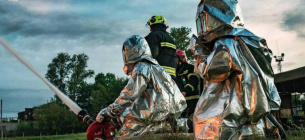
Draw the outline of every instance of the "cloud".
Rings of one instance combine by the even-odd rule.
[[[96,73],[103,72],[110,72],[120,76],[126,76],[122,71],[123,64],[122,61],[121,48],[123,41],[130,35],[138,34],[145,36],[150,31],[144,26],[146,21],[151,15],[144,17],[137,11],[144,8],[135,3],[129,5],[125,2],[118,4],[114,4],[109,1],[94,3],[83,2],[73,3],[68,6],[63,6],[67,9],[56,9],[51,7],[57,7],[59,1],[52,3],[50,0],[48,3],[49,7],[44,6],[43,12],[32,10],[37,8],[30,7],[30,4],[36,5],[41,10],[39,3],[32,1],[22,2],[24,3],[2,1],[0,5],[0,19],[5,19],[0,21],[0,35],[6,39],[7,41],[17,52],[22,57],[34,67],[40,74],[44,75],[47,70],[47,66],[59,52],[68,52],[70,55],[75,54],[84,53],[89,56],[88,69],[93,69]],[[23,88],[36,89],[47,88],[40,80],[3,48],[0,48],[0,62],[2,66],[0,70],[1,76],[0,87],[9,88]],[[121,11],[113,12],[113,10],[120,9],[124,7],[128,12]]]
[[[92,3],[85,2],[71,3],[70,7],[66,7],[65,11],[61,10],[53,11],[50,8],[59,6],[67,3],[61,3],[56,1],[52,4],[48,2],[51,7],[44,7],[44,9],[49,9],[47,13],[42,14],[38,11],[32,10],[34,6],[27,8],[16,2],[8,2],[1,2],[0,9],[1,16],[0,14],[1,21],[0,34],[5,35],[13,34],[24,37],[39,36],[48,36],[64,38],[72,38],[87,37],[87,39],[95,39],[98,35],[99,39],[108,38],[112,39],[116,36],[120,35],[120,31],[124,31],[129,26],[126,21],[130,20],[134,20],[138,21],[138,27],[144,26],[149,17],[155,14],[163,14],[166,18],[168,15],[168,22],[174,25],[180,25],[184,23],[194,23],[189,21],[194,21],[195,17],[196,7],[195,8],[197,2],[185,2],[181,1],[181,5],[175,6],[170,2],[163,2],[162,5],[160,1],[152,2],[130,1],[116,2],[110,1],[90,2]],[[37,5],[38,2],[31,1],[35,5],[40,9],[41,5]],[[83,9],[81,13],[74,9]],[[23,5],[27,5],[30,3],[23,3]],[[84,5],[89,6],[84,9]],[[146,13],[139,12],[141,11],[146,11]],[[139,28],[135,28],[131,30],[136,30]],[[157,7],[152,9],[151,7]]]
[[[47,72],[47,66],[59,52],[68,52],[70,55],[75,54],[84,53],[89,56],[88,69],[93,69],[96,74],[100,72],[110,72],[120,76],[126,76],[122,71],[122,61],[121,48],[122,44],[126,38],[132,35],[137,34],[145,36],[149,33],[149,29],[144,26],[147,20],[153,15],[160,14],[165,16],[170,27],[179,27],[183,26],[192,28],[192,32],[196,34],[195,18],[198,1],[191,1],[179,0],[171,1],[157,0],[153,1],[133,0],[120,1],[106,0],[99,1],[61,0],[51,0],[42,2],[35,0],[12,1],[0,1],[0,35],[27,61],[40,73],[43,75]],[[258,35],[266,38],[271,49],[277,53],[276,43],[279,42],[281,51],[285,50],[287,63],[293,62],[294,50],[289,48],[292,44],[296,50],[303,46],[304,41],[297,39],[293,32],[282,31],[281,22],[284,16],[283,12],[288,11],[292,11],[301,0],[297,0],[293,2],[282,0],[272,0],[266,1],[260,0],[254,1],[240,0],[240,4],[245,16],[246,27]],[[15,88],[20,87],[25,88],[36,89],[47,88],[39,79],[22,65],[11,55],[0,46],[0,62],[1,66],[0,73],[0,87],[6,87]],[[298,62],[294,65],[288,65],[289,69],[303,65],[302,62]],[[286,70],[285,61],[283,64]]]
[[[1,2],[0,9],[1,20],[0,21],[1,26],[0,27],[0,34],[2,35],[6,35],[15,32],[20,31],[18,30],[22,29],[24,22],[24,18],[19,18],[16,20],[17,19],[13,17],[18,17],[19,13],[23,17],[27,15],[27,12],[23,13],[24,9],[22,6],[15,4],[11,4],[11,2],[6,1],[2,1],[4,2]]]
[[[305,30],[304,26],[305,20],[305,12],[304,14],[305,8],[305,4],[304,2],[302,3],[292,10],[286,12],[284,17],[283,20],[282,26],[284,30],[289,31],[295,31],[300,38],[305,38]]]
[[[104,22],[100,22],[95,18],[88,18],[79,16],[72,11],[62,12],[51,12],[47,14],[40,14],[23,7],[17,3],[9,2],[2,2],[0,6],[0,18],[2,19],[0,22],[1,25],[0,30],[0,34],[6,36],[12,34],[15,36],[27,37],[40,36],[63,38],[78,38],[83,36],[87,36],[89,40],[89,38],[93,38],[98,35],[102,33],[111,33],[109,28],[103,28],[106,24],[110,25],[111,21],[105,20]]]

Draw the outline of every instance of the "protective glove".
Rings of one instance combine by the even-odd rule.
[[[96,118],[96,121],[100,123],[105,119],[110,119],[115,118],[115,115],[114,117],[110,111],[109,107],[102,109],[98,114]]]

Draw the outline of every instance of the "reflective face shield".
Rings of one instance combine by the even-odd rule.
[[[124,45],[123,44],[122,50],[123,58],[123,62],[125,66],[126,64],[128,59],[127,58],[126,46]]]
[[[126,52],[127,49],[125,45],[123,45],[122,49],[123,59],[124,65],[123,70],[126,75],[131,75],[132,72],[134,67],[134,64],[128,64],[127,50]]]
[[[203,30],[204,25],[206,25],[205,22],[205,18],[206,16],[203,12],[203,5],[202,5],[198,7],[196,16],[196,20],[197,34],[199,36],[202,34],[204,34],[202,33],[207,31],[205,30]]]
[[[217,30],[217,34],[219,34],[219,30],[243,27],[244,26],[242,13],[237,0],[205,0],[199,4],[197,9],[196,20],[197,34],[198,36],[205,35],[206,35],[213,32]]]

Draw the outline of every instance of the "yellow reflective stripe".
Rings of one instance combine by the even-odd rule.
[[[161,44],[160,42],[161,46],[167,46],[165,45],[172,46],[177,46],[173,44],[168,42],[161,42]]]
[[[165,71],[171,75],[176,76],[175,73],[176,72],[171,70],[165,69]]]
[[[176,76],[176,72],[175,68],[170,67],[166,66],[162,66],[165,70],[165,71],[171,75]]]
[[[190,73],[190,75],[189,73],[187,77],[189,80],[190,76],[197,76],[195,77],[199,78],[199,75],[192,73]]]
[[[190,84],[186,84],[185,88],[186,87],[188,86],[191,87],[192,91],[194,91],[194,87]]]
[[[165,71],[171,75],[176,76],[174,72],[166,70]]]
[[[174,45],[161,45],[161,47],[167,47],[171,48],[176,49],[176,46]]]
[[[175,72],[175,68],[167,66],[161,66],[165,69],[167,69],[174,70]]]
[[[200,97],[200,95],[195,95],[191,96],[185,97],[186,100],[199,99]]]
[[[161,43],[161,47],[167,47],[171,48],[176,49],[176,45],[175,45],[171,43],[165,42],[161,42],[160,45]]]
[[[181,74],[179,75],[183,75],[188,73],[188,70],[185,71]]]

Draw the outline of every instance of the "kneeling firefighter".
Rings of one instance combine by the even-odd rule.
[[[173,124],[170,124],[171,120],[175,121],[186,107],[186,101],[175,83],[167,72],[160,66],[156,60],[152,58],[149,46],[144,38],[138,35],[133,35],[124,42],[122,50],[124,63],[124,71],[127,75],[131,75],[127,85],[125,87],[121,92],[119,97],[111,104],[106,108],[102,109],[96,118],[96,121],[101,122],[106,118],[113,118],[120,117],[123,124],[120,132],[120,136],[132,136],[143,135],[149,133],[164,133],[166,130],[171,131]]]
[[[197,103],[200,96],[201,90],[202,80],[199,75],[195,74],[194,71],[194,66],[188,63],[187,62],[187,57],[185,52],[179,49],[177,49],[177,54],[176,52],[177,57],[177,61],[178,63],[176,71],[177,72],[176,81],[179,88],[182,93],[185,97],[187,103],[187,107],[184,111],[181,116],[183,118],[189,118],[187,121],[188,128],[189,128],[188,132],[191,133],[193,132],[192,115],[194,112]]]

